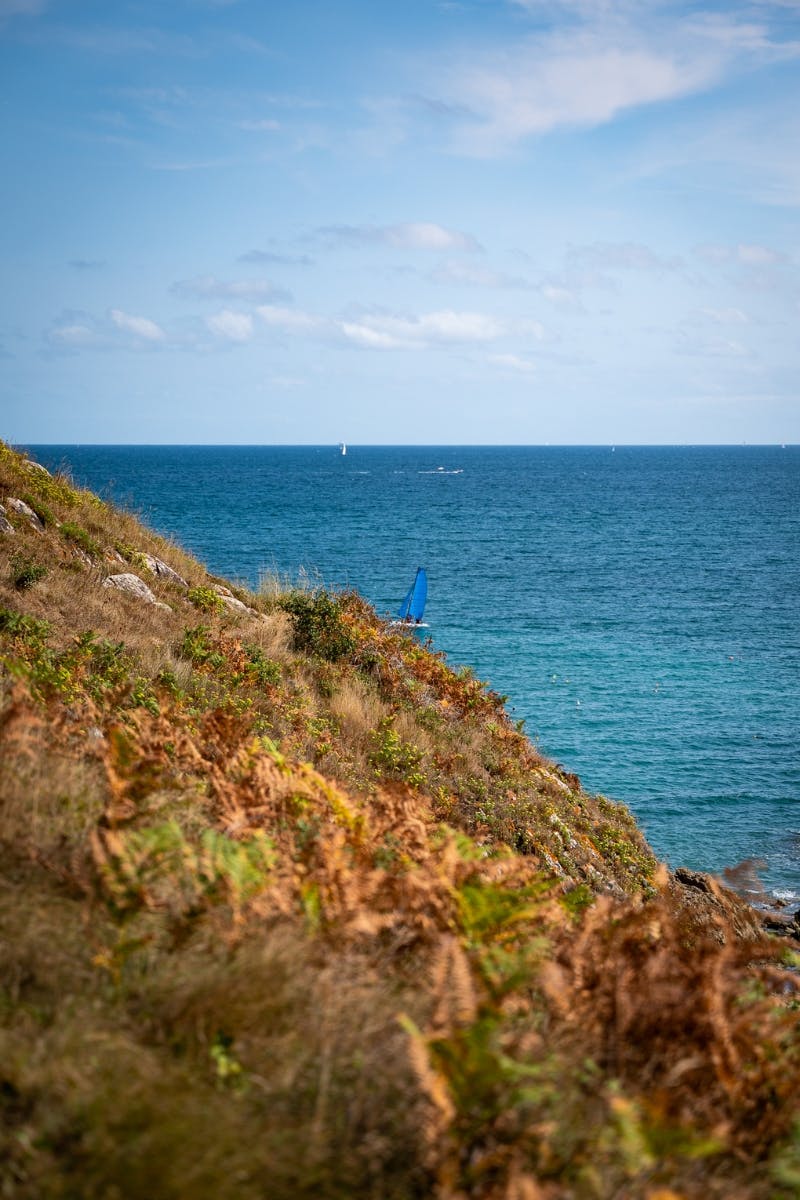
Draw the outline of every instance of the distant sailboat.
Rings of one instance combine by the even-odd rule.
[[[343,442],[339,444],[339,449],[342,456],[345,456],[347,452],[346,444]]]
[[[418,567],[414,580],[411,587],[405,596],[398,611],[398,617],[391,625],[409,626],[413,628],[423,627],[428,628],[427,624],[422,622],[427,596],[427,575],[424,567]]]

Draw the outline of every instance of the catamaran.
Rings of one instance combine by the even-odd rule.
[[[414,580],[411,587],[405,596],[398,611],[397,619],[390,623],[395,626],[408,626],[412,628],[428,628],[427,624],[422,621],[427,597],[427,575],[424,567],[418,567]]]

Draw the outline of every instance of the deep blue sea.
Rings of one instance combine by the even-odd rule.
[[[355,587],[383,613],[393,613],[421,564],[428,569],[430,635],[452,664],[466,664],[507,698],[510,709],[542,751],[582,777],[585,788],[625,801],[635,812],[655,850],[671,864],[718,872],[749,857],[765,860],[764,884],[790,901],[800,898],[800,447],[513,447],[349,447],[345,457],[334,447],[29,447],[47,467],[66,467],[78,482],[128,507],[201,558],[211,571],[256,586],[265,572],[295,581],[301,571],[334,587]]]

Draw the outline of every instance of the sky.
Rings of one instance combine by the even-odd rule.
[[[695,4],[669,0],[260,0],[0,0],[0,256],[0,437],[15,443],[450,444],[600,444],[797,443],[800,435],[800,0]]]

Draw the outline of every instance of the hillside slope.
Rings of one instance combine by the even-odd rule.
[[[797,976],[787,943],[763,936],[746,908],[712,882],[688,891],[659,866],[625,807],[585,793],[576,778],[538,755],[486,685],[384,624],[358,595],[278,590],[255,595],[209,576],[201,565],[124,514],[0,444],[0,1155],[3,1196],[38,1197],[633,1197],[794,1196],[800,1180]]]

